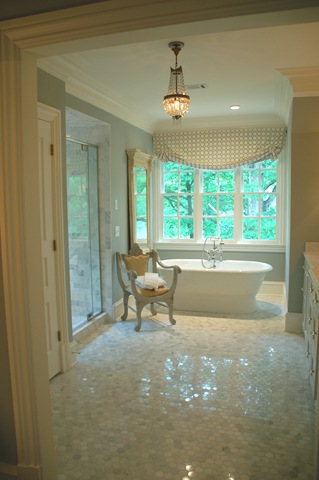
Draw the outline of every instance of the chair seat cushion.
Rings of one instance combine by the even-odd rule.
[[[164,287],[160,287],[156,290],[153,290],[143,289],[138,286],[136,286],[138,293],[143,296],[150,297],[155,297],[160,296],[168,292],[169,290],[168,288]]]

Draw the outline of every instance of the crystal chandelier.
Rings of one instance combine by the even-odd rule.
[[[179,121],[188,111],[190,103],[190,98],[187,94],[183,76],[182,66],[178,66],[177,61],[177,57],[184,44],[183,42],[175,41],[168,44],[169,48],[174,52],[175,56],[175,68],[171,67],[171,71],[170,75],[168,93],[164,96],[163,105],[165,110],[167,114],[173,118],[173,121]]]

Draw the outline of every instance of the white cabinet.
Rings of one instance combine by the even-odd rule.
[[[305,349],[308,365],[309,379],[314,399],[317,399],[318,369],[318,334],[319,312],[319,286],[317,281],[306,258],[305,257],[304,272],[303,297],[303,326],[305,341]]]

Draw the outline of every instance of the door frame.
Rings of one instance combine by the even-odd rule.
[[[65,235],[64,218],[65,203],[63,199],[63,171],[61,135],[61,111],[48,105],[38,102],[38,119],[51,123],[51,129],[53,146],[54,166],[52,174],[53,186],[52,192],[53,196],[53,204],[54,216],[53,221],[57,247],[55,255],[56,280],[58,327],[60,334],[60,357],[61,373],[69,370],[76,362],[76,354],[71,352],[74,350],[72,342],[69,338],[69,330],[68,326],[70,315],[70,306],[68,300],[70,298],[66,272],[68,264],[66,257],[66,248],[67,236]]]
[[[188,25],[187,35],[208,25],[210,20],[220,21],[228,18],[234,29],[236,17],[241,26],[250,19],[256,21],[255,26],[261,26],[263,17],[251,14],[265,14],[265,3],[247,2],[245,9],[241,4],[236,10],[232,1],[217,2],[224,7],[219,8],[209,0],[194,4],[191,0],[184,0],[182,11],[178,2],[127,1],[111,0],[87,6],[77,7],[0,22],[0,143],[1,147],[0,184],[0,218],[1,252],[3,263],[5,318],[6,323],[18,463],[16,476],[23,480],[57,480],[57,471],[54,445],[46,352],[41,254],[41,243],[37,141],[37,57],[54,55],[106,45],[115,44],[123,39],[122,35],[128,34],[124,41],[128,43],[145,39],[152,40],[157,34],[166,39],[176,34],[175,21]],[[319,7],[306,8],[315,3],[308,1],[304,9],[291,10],[298,18],[298,23],[319,17]],[[276,10],[290,9],[293,2],[282,0],[276,4]],[[279,24],[278,15],[287,22],[288,13],[276,11],[272,19]],[[163,16],[162,12],[170,10],[171,16]],[[270,17],[266,14],[267,23]]]

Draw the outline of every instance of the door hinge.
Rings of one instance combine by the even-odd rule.
[[[53,240],[53,250],[56,251],[57,249],[56,240]]]
[[[50,144],[50,153],[52,157],[54,154],[54,144]]]
[[[61,331],[58,331],[57,334],[58,340],[60,343],[61,339]]]

